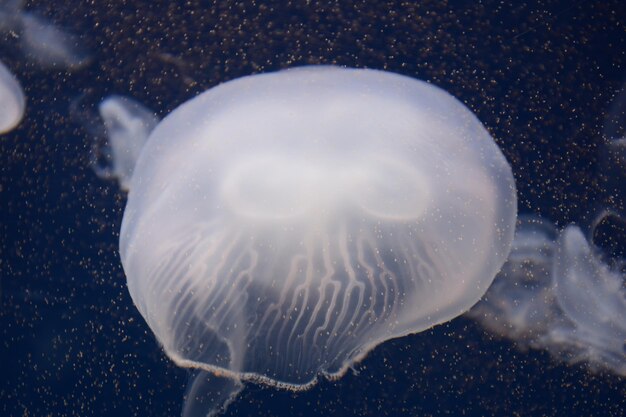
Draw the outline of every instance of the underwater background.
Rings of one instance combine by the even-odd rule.
[[[129,297],[117,249],[125,196],[115,182],[102,180],[91,170],[98,101],[111,94],[130,95],[163,117],[185,101],[215,85],[245,75],[310,64],[326,64],[383,69],[434,83],[464,102],[488,128],[512,166],[517,185],[520,213],[540,215],[562,227],[573,222],[585,227],[603,207],[626,213],[623,190],[606,188],[606,174],[617,169],[603,158],[602,147],[613,135],[624,135],[624,82],[626,78],[626,5],[621,1],[485,2],[407,1],[320,2],[308,1],[130,1],[27,1],[22,8],[73,34],[90,61],[79,68],[47,67],[20,51],[18,35],[10,31],[0,33],[0,58],[19,79],[27,97],[26,115],[18,128],[0,138],[0,416],[179,416],[189,373],[168,360]],[[468,317],[461,317],[422,333],[385,342],[339,381],[322,381],[310,390],[296,393],[247,384],[247,388],[226,411],[224,416],[337,416],[520,415],[621,416],[626,414],[626,380],[607,371],[563,363],[543,350],[519,350],[514,341],[497,338]],[[613,257],[625,257],[626,237],[623,222],[603,229],[603,249]]]

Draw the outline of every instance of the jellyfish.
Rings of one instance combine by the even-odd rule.
[[[92,162],[92,166],[97,175],[102,178],[116,178],[121,189],[127,192],[135,163],[150,133],[159,122],[158,117],[150,110],[135,100],[127,97],[112,95],[102,101],[98,107],[100,117],[104,123],[105,133],[104,142],[99,134],[94,138],[95,142],[94,158]]]
[[[179,366],[196,370],[187,392],[184,415],[212,415],[224,408],[248,382],[296,390],[309,389],[320,377],[338,378],[383,341],[422,331],[466,312],[484,294],[509,254],[516,217],[516,190],[510,166],[490,135],[473,113],[450,94],[426,82],[383,71],[314,66],[244,77],[218,86],[181,105],[157,125],[140,154],[132,175],[120,235],[120,254],[131,297],[167,355]]]
[[[61,68],[69,70],[75,70],[83,67],[90,62],[90,58],[79,39],[74,35],[50,22],[34,13],[23,11],[24,0],[9,0],[0,5],[0,32],[13,32],[11,39],[18,39],[21,53],[28,59],[35,62],[43,68]]]
[[[59,68],[63,68],[71,70],[79,69],[89,63],[90,58],[77,37],[62,29],[46,21],[33,13],[23,12],[20,17],[22,49],[25,55],[43,67]]]
[[[515,340],[522,349],[532,348],[548,350],[557,360],[569,363],[586,363],[591,371],[605,370],[626,377],[626,294],[624,284],[626,277],[619,262],[611,266],[597,250],[591,245],[579,226],[573,225],[568,226],[560,232],[547,220],[523,216],[516,232],[510,256],[485,296],[468,314],[497,335]]]
[[[19,83],[6,66],[0,60],[0,134],[8,132],[17,126],[22,119],[25,109],[25,99],[23,91]]]

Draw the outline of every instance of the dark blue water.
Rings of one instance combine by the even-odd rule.
[[[518,186],[520,212],[543,215],[557,224],[588,223],[598,208],[623,203],[613,198],[616,187],[606,190],[600,153],[606,117],[626,77],[626,8],[622,1],[500,2],[383,1],[343,2],[158,2],[144,1],[61,2],[29,1],[25,7],[76,33],[92,55],[92,64],[76,72],[48,69],[26,59],[17,51],[15,37],[6,33],[0,40],[0,57],[22,82],[28,100],[26,117],[17,130],[0,137],[0,288],[0,416],[178,416],[188,375],[165,357],[128,295],[117,251],[118,233],[126,196],[112,183],[98,179],[89,168],[92,140],[88,131],[69,114],[70,103],[82,94],[83,116],[89,114],[90,106],[112,92],[132,96],[164,116],[182,102],[219,83],[249,74],[308,64],[332,64],[383,69],[434,82],[466,103],[486,125],[512,165]],[[622,416],[626,406],[626,381],[608,372],[591,373],[585,366],[560,364],[543,351],[519,351],[513,342],[495,338],[463,316],[432,330],[382,344],[341,381],[321,383],[308,392],[294,393],[250,385],[227,412],[228,416],[330,416],[521,415]],[[607,236],[613,250],[620,252],[620,238]]]

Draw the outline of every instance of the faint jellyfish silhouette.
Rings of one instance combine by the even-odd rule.
[[[490,135],[470,110],[446,92],[427,83],[387,72],[329,67],[307,67],[237,79],[214,88],[181,105],[156,127],[139,157],[132,178],[120,236],[120,253],[132,299],[170,358],[179,366],[198,369],[188,388],[184,415],[212,415],[234,399],[244,380],[298,391],[312,386],[320,375],[337,379],[376,346],[389,339],[424,330],[462,314],[481,297],[508,256],[516,217],[516,195],[511,169]]]
[[[106,140],[102,141],[100,137],[95,138],[94,160],[91,165],[98,176],[107,179],[117,179],[121,189],[128,191],[131,178],[136,161],[150,133],[158,123],[159,119],[154,113],[138,102],[128,97],[113,95],[103,100],[98,107],[100,117],[104,123]]]
[[[626,377],[626,294],[624,290],[624,272],[618,267],[609,267],[587,241],[578,226],[569,226],[557,235],[555,227],[544,219],[522,217],[517,229],[510,256],[483,299],[468,312],[468,316],[474,318],[490,331],[500,336],[515,340],[520,348],[525,349],[529,347],[548,350],[556,359],[571,363],[586,362],[591,370],[607,370]]]
[[[90,58],[78,37],[59,27],[49,22],[45,19],[31,12],[23,11],[24,2],[20,0],[9,0],[0,5],[0,32],[12,32],[11,39],[18,39],[21,52],[26,58],[45,68],[60,68],[70,70],[75,70],[83,67],[90,62]]]
[[[78,37],[58,27],[31,13],[25,12],[21,14],[21,44],[24,54],[30,59],[36,62],[43,67],[62,68],[73,70],[81,68],[90,62],[90,58],[88,54],[84,49]]]
[[[0,60],[0,134],[8,132],[17,126],[23,117],[25,109],[25,99],[23,91],[18,81],[4,64]]]

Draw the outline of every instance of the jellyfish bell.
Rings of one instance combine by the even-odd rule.
[[[22,88],[17,80],[4,64],[0,61],[0,134],[5,133],[15,128],[19,123],[23,117],[25,109],[25,98]]]
[[[328,67],[307,67],[242,78],[220,85],[181,105],[155,127],[134,168],[120,236],[120,253],[132,299],[168,355],[177,365],[200,370],[190,386],[186,409],[213,412],[240,390],[242,380],[301,390],[314,384],[319,374],[337,378],[379,344],[389,339],[419,332],[460,315],[481,298],[509,253],[516,217],[515,186],[510,166],[482,124],[464,105],[444,91],[425,82],[382,71]]]

